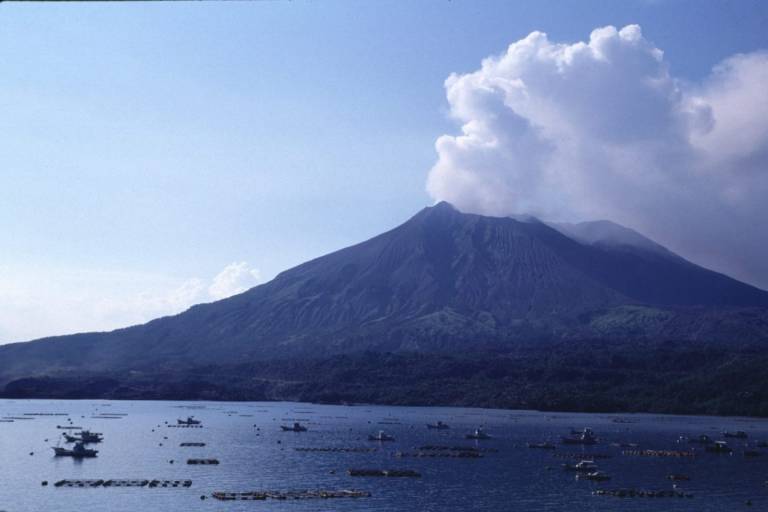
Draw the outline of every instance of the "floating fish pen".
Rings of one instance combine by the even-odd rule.
[[[461,452],[493,453],[497,453],[499,450],[492,448],[481,448],[470,446],[454,446],[432,445],[425,445],[417,448],[416,451],[438,451]]]
[[[195,458],[191,459],[188,459],[187,462],[188,465],[217,465],[220,463],[218,459],[200,459]]]
[[[648,449],[644,450],[626,450],[622,451],[622,455],[651,457],[695,457],[696,453],[692,451],[668,450],[653,450]]]
[[[89,480],[62,480],[58,481],[53,485],[57,487],[82,488],[95,488],[99,487],[106,488],[112,487],[117,488],[140,487],[155,488],[189,488],[192,484],[192,480],[170,480],[128,479],[93,479]]]
[[[149,481],[147,480],[106,480],[103,485],[105,487],[144,487],[148,485]]]
[[[678,490],[653,490],[631,489],[599,489],[592,492],[592,494],[596,496],[609,496],[623,498],[692,498],[693,494]]]
[[[69,416],[69,413],[48,413],[36,412],[32,412],[30,413],[23,413],[24,416]]]
[[[4,417],[1,419],[12,420],[32,420],[36,419],[34,417],[24,416],[6,416],[8,417]]]
[[[482,458],[485,456],[481,453],[476,451],[425,451],[403,452],[399,451],[395,453],[395,457],[404,458],[412,457],[415,458]]]
[[[225,501],[262,501],[267,499],[284,500],[317,499],[354,498],[370,497],[370,493],[366,491],[352,490],[301,490],[299,491],[262,491],[240,492],[216,492],[212,493],[212,497],[218,500]]]
[[[100,487],[104,484],[104,480],[98,479],[100,480],[62,480],[58,481],[53,485],[56,487],[77,487],[81,488]]]
[[[203,428],[203,425],[191,424],[193,425],[185,424],[168,424],[167,427],[170,428]]]
[[[82,427],[78,426],[65,426],[57,425],[56,429],[67,430],[82,430]]]
[[[422,477],[420,473],[414,470],[403,469],[348,469],[348,475],[356,477],[410,477],[415,478]]]
[[[552,456],[558,459],[582,460],[591,459],[589,460],[598,459],[607,459],[612,458],[612,455],[604,453],[593,453],[584,451],[586,452],[577,452],[553,453]]]
[[[368,453],[375,452],[379,449],[375,448],[363,447],[297,447],[294,451],[303,452],[318,452],[341,453]]]
[[[180,442],[180,447],[205,447],[207,443],[201,442],[182,442],[181,444]]]
[[[152,480],[148,483],[148,487],[153,488],[158,488],[156,487],[165,488],[179,488],[177,487],[187,488],[191,487],[193,481],[189,480]]]

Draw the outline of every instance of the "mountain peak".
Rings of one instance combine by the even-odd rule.
[[[0,347],[0,377],[32,375],[48,369],[92,371],[261,360],[365,351],[471,351],[483,344],[507,344],[524,340],[611,337],[615,332],[659,339],[692,335],[698,338],[743,338],[744,320],[720,321],[724,313],[738,307],[768,307],[768,293],[675,257],[649,257],[649,252],[627,247],[627,243],[654,244],[640,234],[612,223],[600,222],[551,227],[544,223],[462,213],[445,201],[419,211],[411,220],[383,234],[284,271],[273,280],[234,297],[194,307],[179,315],[108,333],[83,334]],[[703,311],[701,319],[674,321],[681,311]]]

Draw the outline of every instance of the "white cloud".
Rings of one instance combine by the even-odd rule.
[[[58,268],[0,267],[0,343],[27,340],[47,336],[89,331],[103,331],[143,323],[155,318],[180,313],[194,304],[218,300],[244,291],[260,282],[259,271],[244,262],[235,262],[226,266],[220,273],[209,279],[196,278],[180,279],[153,274],[64,269]]]
[[[768,288],[768,232],[759,223],[768,217],[768,87],[768,53],[762,52],[735,56],[716,66],[709,77],[700,83],[688,83],[671,75],[662,51],[643,37],[640,27],[632,24],[619,30],[611,26],[593,30],[588,42],[562,44],[551,42],[545,34],[537,31],[511,45],[503,54],[486,58],[477,72],[450,76],[445,84],[451,114],[461,125],[461,134],[441,136],[436,143],[438,158],[429,175],[426,188],[434,199],[450,201],[462,210],[495,215],[531,214],[554,220],[607,218],[634,227],[692,259]]]
[[[260,280],[260,274],[258,270],[250,267],[246,262],[234,262],[223,269],[219,274],[215,276],[212,283],[208,289],[208,294],[215,300],[222,299],[243,292],[252,287]]]

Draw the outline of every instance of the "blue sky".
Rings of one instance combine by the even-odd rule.
[[[0,4],[0,250],[0,343],[52,334],[112,328],[183,309],[191,301],[212,299],[265,280],[298,263],[387,230],[433,201],[424,183],[436,160],[435,141],[440,135],[458,131],[450,115],[443,82],[451,74],[475,71],[484,57],[496,55],[534,30],[545,31],[553,42],[585,41],[597,26],[640,24],[645,38],[662,50],[673,74],[681,80],[696,82],[707,76],[714,65],[732,55],[768,48],[768,9],[758,1],[501,2],[424,0],[416,2],[352,1]],[[218,275],[221,294],[210,292]]]

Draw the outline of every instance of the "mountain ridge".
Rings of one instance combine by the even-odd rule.
[[[462,213],[446,202],[422,210],[401,225],[365,241],[313,259],[281,273],[271,281],[224,300],[194,306],[180,314],[105,333],[84,333],[0,346],[0,381],[17,377],[83,370],[108,371],[236,362],[369,351],[451,352],[489,345],[504,347],[519,340],[651,337],[699,340],[767,339],[768,293],[671,255],[639,246],[632,248],[574,239],[544,222]]]

